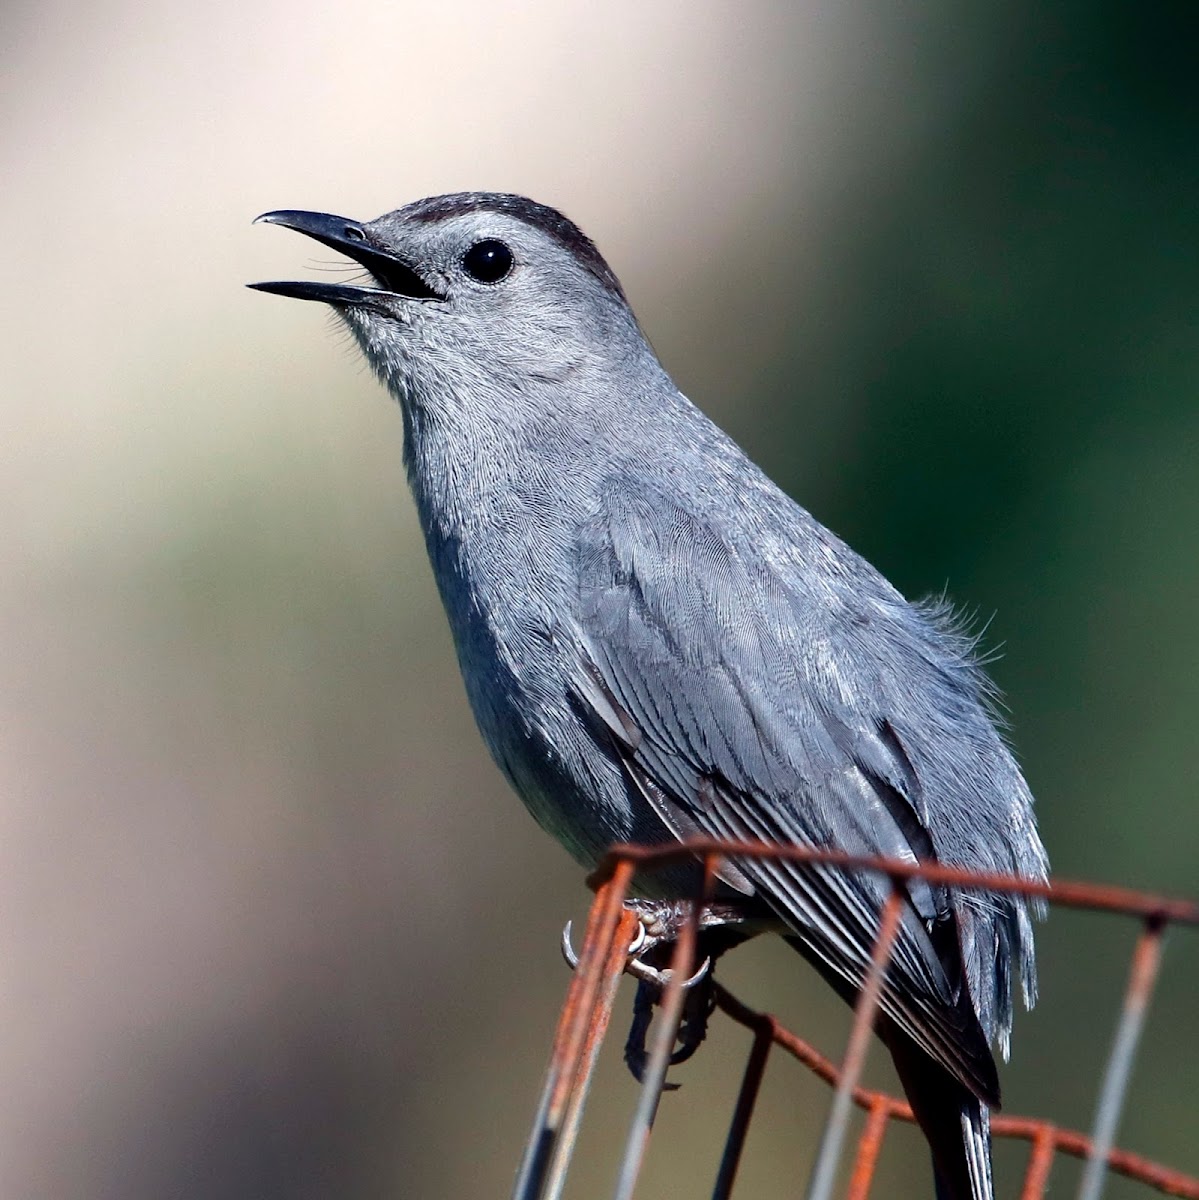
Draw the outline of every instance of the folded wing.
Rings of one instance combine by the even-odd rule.
[[[601,513],[580,531],[577,552],[579,595],[572,672],[577,701],[606,732],[634,787],[679,835],[689,831],[925,861],[937,859],[919,775],[894,725],[890,701],[904,682],[870,657],[866,629],[900,599],[876,576],[881,606],[876,613],[858,586],[839,587],[836,571],[803,572],[803,579],[757,547],[747,554],[662,493],[633,492],[613,483]],[[959,896],[916,880],[907,886],[900,927],[880,1004],[897,1026],[984,1102],[998,1103],[996,1068],[969,989],[962,958]],[[867,969],[889,883],[876,875],[756,859],[736,863],[738,872],[790,927],[816,965],[843,987],[858,988]]]

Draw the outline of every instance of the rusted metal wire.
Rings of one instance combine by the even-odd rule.
[[[770,1052],[774,1042],[774,1018],[762,1017],[754,1024],[755,1037],[742,1082],[713,1193],[713,1200],[728,1200],[740,1164],[742,1152],[761,1086]]]
[[[1092,1139],[1079,1131],[1061,1128],[1048,1120],[997,1114],[991,1117],[992,1137],[1030,1141],[1034,1157],[1020,1200],[1041,1200],[1050,1168],[1045,1165],[1042,1176],[1032,1177],[1032,1167],[1043,1143],[1048,1142],[1052,1154],[1060,1153],[1085,1160],[1092,1154]],[[832,1061],[778,1022],[776,1018],[748,1007],[720,984],[715,984],[717,1007],[736,1022],[756,1032],[764,1027],[769,1029],[772,1043],[801,1063],[826,1083],[835,1085],[840,1071]],[[1116,1173],[1144,1184],[1161,1194],[1192,1200],[1199,1200],[1199,1179],[1122,1149],[1112,1149],[1107,1156],[1107,1167]],[[853,1091],[853,1104],[869,1113],[877,1106],[886,1107],[888,1118],[914,1124],[914,1114],[906,1101],[882,1092],[859,1087]],[[1030,1182],[1036,1184],[1035,1190],[1029,1190]]]
[[[670,970],[669,980],[661,1001],[661,1014],[650,1057],[644,1071],[639,1103],[631,1124],[614,1200],[631,1200],[665,1081],[666,1073],[682,1015],[684,988],[695,955],[701,907],[708,899],[716,868],[716,854],[705,855],[701,894],[692,906],[675,943]]]
[[[1053,1163],[1057,1145],[1054,1126],[1046,1122],[1037,1131],[1032,1140],[1032,1149],[1021,1194],[1021,1200],[1037,1200],[1044,1195]]]
[[[858,996],[849,1040],[815,1163],[808,1191],[809,1200],[831,1200],[853,1098],[866,1059],[886,968],[898,931],[902,911],[903,895],[898,884],[894,881],[880,915],[880,923],[869,968]]]
[[[1137,916],[1143,922],[1090,1136],[1041,1119],[995,1115],[991,1123],[993,1137],[1023,1139],[1032,1143],[1020,1200],[1043,1198],[1057,1153],[1087,1160],[1078,1200],[1098,1200],[1107,1170],[1113,1171],[1165,1195],[1199,1200],[1199,1179],[1112,1146],[1139,1039],[1160,967],[1163,934],[1170,923],[1199,927],[1199,904],[1089,883],[1057,881],[1047,885],[1018,877],[791,846],[697,838],[666,847],[615,846],[589,881],[596,890],[582,950],[558,1026],[542,1096],[514,1192],[514,1200],[559,1200],[590,1079],[637,924],[632,912],[622,907],[635,870],[690,859],[704,863],[703,886],[679,931],[635,1116],[631,1123],[615,1194],[618,1200],[632,1199],[679,1026],[686,976],[695,956],[702,904],[724,859],[769,858],[883,874],[891,881],[868,971],[864,975],[846,1053],[840,1068],[769,1015],[746,1006],[718,983],[711,984],[715,1007],[755,1034],[713,1191],[714,1200],[730,1199],[771,1048],[778,1046],[835,1089],[808,1193],[809,1200],[827,1200],[832,1195],[852,1105],[866,1110],[847,1193],[851,1200],[867,1200],[889,1122],[914,1120],[910,1106],[900,1098],[859,1086],[884,974],[898,930],[904,881],[917,877],[958,888],[1020,893],[1070,907]]]
[[[858,1151],[849,1187],[848,1200],[866,1200],[880,1153],[892,1107],[888,1097],[877,1096],[869,1108],[867,1121],[858,1142]]]
[[[1159,971],[1165,923],[1149,917],[1136,944],[1124,1005],[1106,1070],[1094,1123],[1093,1144],[1079,1190],[1079,1200],[1099,1200],[1103,1185],[1106,1158],[1113,1145],[1115,1132],[1149,1001]]]
[[[538,1108],[514,1189],[514,1200],[556,1200],[561,1195],[585,1098],[627,958],[627,949],[637,922],[634,914],[622,908],[633,872],[633,863],[618,865],[608,882],[599,888],[590,911],[583,947],[560,1018]]]
[[[867,871],[904,880],[917,878],[962,889],[1017,893],[1031,897],[1042,897],[1062,906],[1112,912],[1175,923],[1199,925],[1199,903],[1145,893],[1115,886],[1060,880],[1044,883],[1009,874],[971,871],[963,868],[882,857],[855,855],[843,851],[764,842],[692,837],[665,845],[649,846],[622,844],[613,846],[587,882],[593,889],[608,879],[621,864],[632,863],[638,868],[658,867],[713,855],[723,859],[765,859],[832,866],[853,871]]]

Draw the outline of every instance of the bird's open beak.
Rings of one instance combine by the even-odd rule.
[[[364,306],[387,296],[395,296],[418,300],[444,300],[444,296],[433,290],[411,266],[373,242],[370,233],[359,223],[335,215],[295,210],[281,210],[266,213],[256,218],[255,222],[275,224],[302,233],[347,256],[365,267],[377,281],[378,287],[358,286],[311,281],[275,281],[248,284],[253,289],[299,299],[320,301],[339,306]]]

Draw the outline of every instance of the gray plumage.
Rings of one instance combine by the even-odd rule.
[[[944,605],[911,605],[867,563],[776,487],[735,444],[678,391],[644,339],[617,280],[592,243],[558,212],[516,196],[475,193],[426,199],[364,225],[320,214],[281,211],[265,217],[342,250],[372,271],[372,287],[290,282],[255,287],[334,305],[403,409],[406,466],[472,707],[492,755],[539,822],[588,867],[615,841],[659,842],[694,832],[842,849],[1045,878],[1047,866],[1025,781],[994,725],[991,690]],[[992,1195],[987,1111],[1000,1097],[991,1044],[1008,1053],[1015,970],[1029,1006],[1036,996],[1030,906],[1008,895],[969,893],[912,882],[882,996],[880,1029],[933,1147],[940,1195],[985,1200]],[[752,860],[724,872],[723,890],[774,912],[798,948],[850,1000],[869,960],[886,885],[872,876]],[[686,893],[692,873],[675,871],[647,884],[663,898]]]

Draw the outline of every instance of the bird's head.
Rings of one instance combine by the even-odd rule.
[[[298,231],[348,256],[369,272],[369,282],[266,282],[249,285],[266,292],[327,303],[345,319],[377,373],[407,408],[491,410],[489,415],[519,417],[519,409],[564,401],[563,392],[593,394],[602,380],[653,360],[617,279],[589,238],[558,211],[513,194],[466,193],[427,198],[365,223],[323,213],[289,210],[266,213],[257,220]]]

